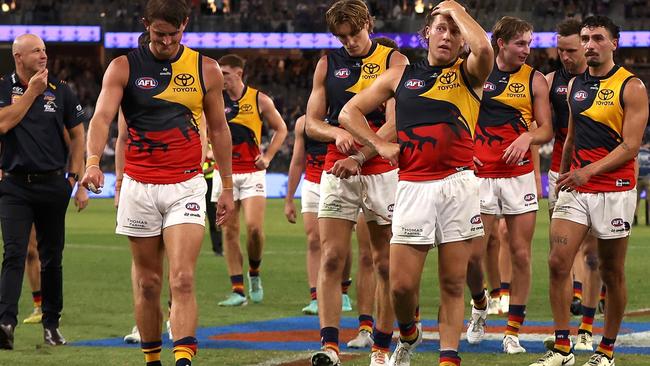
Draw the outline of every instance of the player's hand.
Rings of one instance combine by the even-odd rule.
[[[116,189],[115,191],[114,200],[114,206],[117,210],[119,203],[120,193],[120,189]]]
[[[104,176],[102,170],[97,166],[91,166],[86,169],[85,174],[80,182],[82,186],[86,188],[95,194],[99,194],[104,185]]]
[[[230,219],[234,212],[233,189],[227,189],[227,190],[223,190],[219,196],[217,204],[216,203],[217,216],[216,225],[220,226]]]
[[[399,161],[400,148],[399,144],[395,143],[385,142],[381,142],[375,146],[377,153],[383,158],[389,161],[391,166],[397,166]]]
[[[29,81],[27,91],[33,92],[36,95],[41,95],[46,90],[48,82],[48,69],[43,69],[34,74]]]
[[[587,183],[593,174],[589,165],[585,166],[585,167],[573,170],[560,175],[557,180],[556,185],[556,193],[560,191],[571,191]]]
[[[454,11],[465,11],[465,8],[455,1],[451,0],[447,0],[439,3],[432,11],[432,15],[446,15],[451,16]]]
[[[482,161],[475,156],[473,156],[473,160],[476,165],[478,166],[482,166],[485,164]]]
[[[267,157],[263,154],[261,154],[256,157],[255,161],[255,165],[258,169],[263,170],[267,169],[270,163],[271,159]]]
[[[350,157],[336,161],[331,169],[326,172],[332,174],[339,178],[343,179],[347,179],[351,176],[359,174],[361,169],[361,165],[355,160]]]
[[[296,212],[295,205],[293,199],[291,200],[285,200],[284,211],[285,216],[287,219],[289,223],[295,224],[296,222]]]
[[[337,150],[343,154],[347,155],[351,155],[356,152],[355,142],[353,137],[350,133],[343,129],[339,128],[336,136],[335,143]]]
[[[77,190],[75,194],[75,199],[74,203],[77,208],[77,212],[79,212],[86,208],[89,202],[89,198],[87,190],[83,186],[79,185],[78,184],[77,189]]]
[[[527,132],[525,132],[516,139],[509,147],[505,149],[502,159],[509,165],[515,164],[519,162],[524,158],[526,154],[530,149],[530,144],[532,140],[532,136]]]

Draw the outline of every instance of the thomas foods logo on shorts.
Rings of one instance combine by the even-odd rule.
[[[135,229],[145,229],[148,224],[149,223],[145,220],[141,219],[135,219],[127,218],[127,227]]]
[[[329,203],[325,202],[327,203],[323,203],[322,211],[337,212],[342,212],[342,206],[340,203],[336,202]]]
[[[403,237],[422,237],[423,229],[421,228],[414,228],[400,227],[400,236]]]

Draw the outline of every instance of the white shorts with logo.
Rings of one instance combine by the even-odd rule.
[[[163,229],[174,225],[187,223],[205,226],[205,195],[207,191],[207,186],[203,175],[199,174],[189,180],[174,184],[152,184],[138,182],[125,175],[122,183],[117,214],[117,220],[116,233],[136,237],[150,237],[161,235]]]
[[[525,213],[538,210],[537,191],[534,171],[520,176],[505,178],[479,178],[480,182],[479,197],[480,195],[480,209],[482,214],[499,215],[513,215]]]
[[[436,245],[452,242],[467,240],[484,234],[483,225],[480,214],[479,193],[479,181],[472,171],[462,171],[449,176],[444,179],[420,182],[400,181],[397,189],[392,227],[392,236],[391,243],[407,244]]]
[[[560,173],[549,170],[548,175],[548,189],[549,187],[548,196],[548,206],[550,211],[553,211],[557,200],[557,196],[555,192],[556,187],[556,183]]]
[[[309,181],[303,179],[301,190],[301,206],[302,208],[301,213],[318,213],[319,208],[320,192],[320,184]]]
[[[339,178],[334,175],[323,172],[321,178],[318,218],[334,218],[357,222],[360,207],[363,211],[366,221],[375,221],[379,225],[386,225],[391,223],[395,196],[397,185],[397,169],[380,174],[366,175],[356,175],[346,179]]]
[[[266,170],[262,170],[250,173],[235,173],[232,175],[233,183],[233,197],[234,201],[243,200],[251,197],[258,196],[266,197]],[[219,174],[215,173],[213,180],[213,185],[211,199],[212,202],[217,202],[222,190],[222,182]]]
[[[590,228],[591,235],[600,239],[617,239],[629,236],[636,206],[637,194],[636,188],[629,191],[597,193],[584,193],[573,191],[560,191],[552,217],[554,219],[563,219],[575,222]]]

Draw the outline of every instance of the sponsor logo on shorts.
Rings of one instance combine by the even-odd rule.
[[[491,92],[496,90],[496,86],[492,83],[490,82],[486,82],[484,85],[483,90],[487,92]]]
[[[144,90],[148,90],[156,88],[158,86],[158,82],[156,79],[149,77],[140,77],[142,78],[138,78],[135,82],[135,85],[139,88]]]
[[[148,224],[149,223],[145,220],[141,219],[137,219],[127,218],[127,225],[125,225],[129,228],[138,229],[145,229]]]
[[[200,210],[200,206],[198,203],[192,202],[190,202],[185,205],[185,207],[186,209],[192,211],[198,211]]]
[[[619,227],[624,225],[624,220],[621,218],[616,218],[611,221],[611,225],[615,227]]]
[[[612,228],[613,227],[610,231],[612,233],[617,233],[626,232],[630,230],[630,223],[625,221],[621,218],[616,218],[611,221]]]
[[[337,202],[332,202],[334,203],[323,203],[322,211],[335,212],[341,212],[342,210],[342,206],[341,204]]]
[[[415,90],[423,88],[425,86],[425,82],[423,80],[417,79],[409,79],[404,83],[404,87],[408,89]]]
[[[392,212],[390,213],[394,212],[394,204],[389,204],[387,208],[388,212]]]
[[[399,236],[404,237],[422,237],[423,229],[421,228],[414,228],[400,227],[400,232]]]
[[[349,77],[350,75],[350,70],[347,68],[341,68],[343,69],[339,69],[335,70],[334,75],[337,78],[341,79],[345,79]]]
[[[535,194],[529,193],[524,196],[524,200],[528,202],[535,200],[536,196]]]
[[[482,215],[475,215],[470,219],[470,223],[474,225],[480,224],[482,223],[481,216]]]
[[[573,96],[574,100],[580,102],[586,100],[588,96],[588,94],[587,92],[583,90],[578,90],[580,91],[575,92]]]
[[[260,183],[257,183],[255,187],[256,188],[256,192],[264,192],[264,185]]]
[[[626,179],[617,179],[615,184],[616,184],[617,187],[626,187],[631,185],[631,184],[630,180]]]

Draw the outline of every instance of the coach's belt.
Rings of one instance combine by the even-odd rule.
[[[63,175],[65,173],[61,168],[57,170],[47,171],[35,173],[11,172],[3,171],[2,178],[8,177],[25,181],[29,183],[35,182],[39,182],[49,180],[54,177]]]

